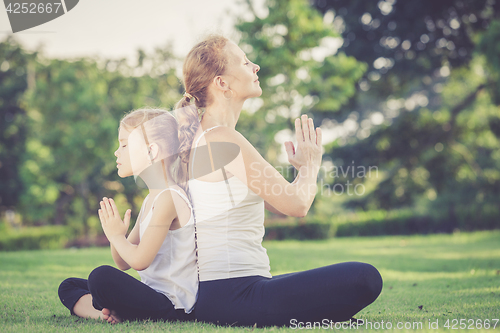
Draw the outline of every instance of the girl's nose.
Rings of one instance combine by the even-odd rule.
[[[118,157],[118,148],[114,153],[115,156]]]
[[[260,66],[256,64],[255,63],[255,68],[254,72],[256,73],[260,70]]]

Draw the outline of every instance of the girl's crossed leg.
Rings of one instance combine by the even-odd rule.
[[[146,320],[185,321],[194,320],[194,311],[187,315],[183,309],[175,309],[171,301],[165,296],[124,272],[110,266],[101,266],[92,271],[88,279],[70,278],[63,281],[59,288],[59,296],[63,304],[74,314],[83,317],[107,320],[109,322],[117,322],[121,320]]]

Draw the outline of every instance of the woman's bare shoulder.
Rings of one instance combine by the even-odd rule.
[[[227,127],[223,126],[219,126],[205,133],[206,140],[212,142],[229,142],[237,144],[242,148],[247,147],[253,147],[251,144],[241,133],[234,129]]]

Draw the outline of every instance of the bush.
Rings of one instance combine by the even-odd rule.
[[[295,223],[291,224],[278,224],[266,226],[265,240],[283,240],[287,239],[308,240],[324,239],[335,236],[330,233],[333,231],[331,223]]]
[[[68,227],[60,226],[44,226],[40,227],[29,227],[18,230],[6,229],[0,235],[0,250],[5,251],[23,250],[50,249],[63,248],[69,240],[71,233]]]
[[[422,234],[433,233],[443,231],[433,218],[429,216],[387,216],[385,220],[369,219],[362,221],[343,223],[337,225],[335,234],[340,237],[345,236],[365,236],[388,235],[399,235]]]
[[[458,207],[456,217],[445,214],[431,214],[425,215],[410,209],[387,211],[379,210],[336,215],[332,217],[312,216],[306,220],[287,219],[280,223],[267,220],[265,239],[270,240],[296,239],[300,240],[313,239],[323,239],[331,237],[356,236],[403,235],[451,232],[457,229],[466,231],[500,229],[500,219],[494,207],[487,211],[484,206],[480,211],[473,210],[468,207]]]

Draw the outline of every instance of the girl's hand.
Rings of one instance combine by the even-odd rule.
[[[117,208],[113,200],[108,198],[104,197],[100,203],[101,209],[98,210],[99,219],[100,219],[103,230],[110,243],[113,243],[112,239],[116,237],[125,237],[129,227],[131,214],[131,210],[130,209],[126,211],[123,221],[121,219]]]
[[[295,121],[295,125],[297,142],[297,151],[291,141],[284,142],[287,153],[289,162],[298,170],[302,166],[311,164],[320,168],[322,157],[321,145],[322,135],[321,130],[318,126],[315,130],[312,118],[308,118],[307,115],[302,115],[301,119],[297,118]]]

